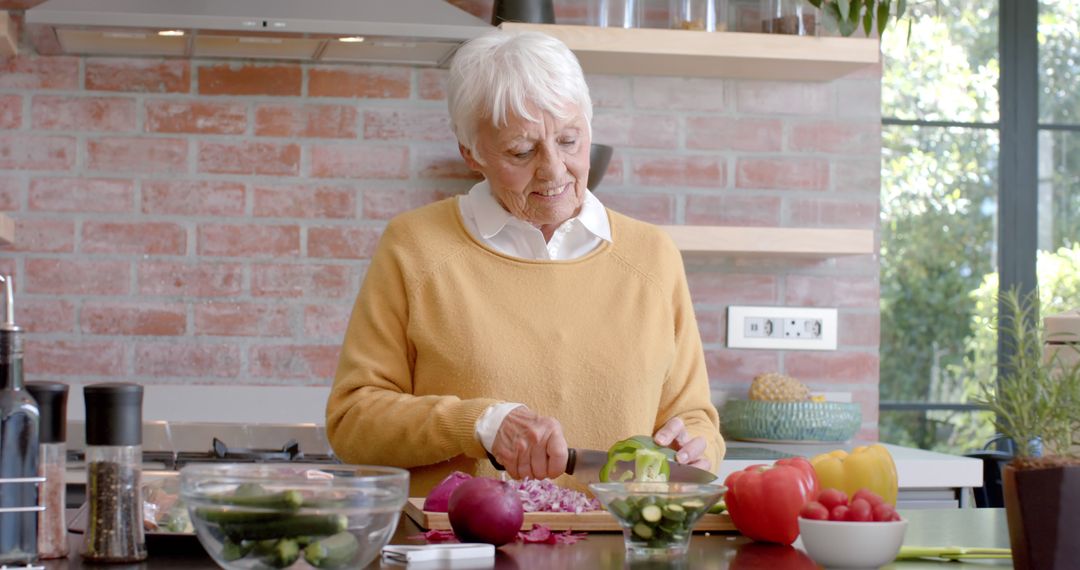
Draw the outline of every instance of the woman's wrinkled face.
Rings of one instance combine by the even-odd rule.
[[[533,122],[510,113],[506,126],[497,129],[490,120],[482,120],[477,132],[475,154],[468,149],[461,148],[462,155],[470,167],[484,175],[490,184],[493,195],[506,210],[516,217],[537,226],[548,239],[559,225],[578,214],[585,196],[589,167],[590,138],[587,120],[575,104],[566,107],[568,118],[562,119],[547,113],[538,113],[543,120]]]

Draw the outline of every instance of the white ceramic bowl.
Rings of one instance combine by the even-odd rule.
[[[847,522],[814,520],[798,517],[802,544],[811,558],[819,564],[831,569],[855,569],[878,568],[893,561],[900,550],[907,526],[907,520],[888,522]]]

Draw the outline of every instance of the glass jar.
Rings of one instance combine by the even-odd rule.
[[[44,479],[39,488],[38,501],[43,510],[39,513],[37,542],[39,557],[43,559],[64,558],[68,553],[68,541],[65,512],[66,432],[66,409],[68,386],[57,382],[29,382],[26,387],[38,403],[40,414],[40,438],[39,473]]]
[[[591,0],[588,4],[588,24],[602,27],[636,28],[641,26],[644,1],[638,0]]]
[[[818,19],[817,9],[804,0],[761,0],[762,32],[767,33],[807,36],[816,36]]]
[[[142,444],[141,428],[142,387],[136,384],[122,383],[105,383],[84,386],[84,397],[86,408],[86,456],[88,519],[81,552],[84,559],[99,562],[138,562],[147,557],[143,525],[141,484]]]
[[[670,0],[669,6],[670,22],[670,27],[674,29],[705,31],[726,31],[727,0]]]

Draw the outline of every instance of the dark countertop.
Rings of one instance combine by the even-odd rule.
[[[413,565],[412,568],[493,568],[504,570],[594,569],[599,570],[669,568],[681,568],[699,570],[756,570],[812,569],[817,568],[806,556],[792,548],[754,543],[738,534],[695,534],[691,541],[688,559],[684,564],[629,563],[624,560],[623,539],[620,533],[590,533],[587,539],[573,545],[508,545],[498,549],[494,566],[457,565],[451,566]],[[904,544],[927,546],[955,545],[989,547],[1009,547],[1007,526],[1004,509],[949,509],[945,510],[905,510],[900,513],[910,521]],[[209,570],[217,567],[193,536],[171,537],[151,537],[148,543],[150,558],[143,563],[127,565],[84,565],[77,554],[82,535],[70,534],[72,554],[66,559],[43,562],[46,569],[112,568],[118,570]],[[407,516],[403,515],[391,542],[398,544],[418,544],[406,538],[421,531]],[[905,561],[893,563],[884,568],[900,570],[943,569],[942,562]],[[950,562],[947,568],[1011,567],[1010,560],[963,564]],[[375,562],[368,569],[402,569],[406,566]]]

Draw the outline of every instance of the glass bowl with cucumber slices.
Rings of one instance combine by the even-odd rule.
[[[409,475],[407,471],[390,467],[285,463],[275,464],[234,463],[230,464],[190,464],[180,471],[180,491],[199,541],[219,566],[232,570],[332,568],[362,568],[375,559],[394,531],[407,495]]]
[[[635,558],[656,558],[671,559],[685,557],[695,523],[722,498],[726,488],[719,484],[707,484],[664,482],[608,482],[590,484],[589,488],[601,503],[621,524],[628,556]]]

